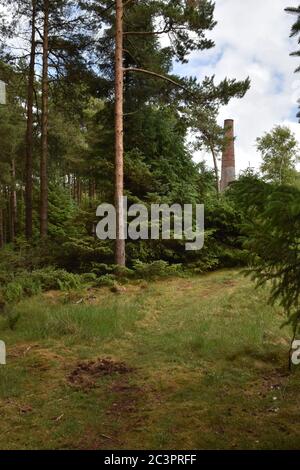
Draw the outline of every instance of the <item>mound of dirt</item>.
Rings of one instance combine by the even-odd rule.
[[[87,389],[95,387],[97,378],[104,376],[118,374],[128,374],[134,370],[123,362],[118,362],[113,360],[109,358],[103,358],[93,361],[79,362],[74,369],[68,376],[68,382],[72,385],[79,388]]]

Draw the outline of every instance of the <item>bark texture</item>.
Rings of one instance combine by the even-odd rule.
[[[43,61],[42,84],[42,149],[40,167],[40,234],[42,238],[46,237],[48,232],[48,177],[47,173],[48,151],[48,104],[49,94],[48,71],[49,36],[49,0],[44,0],[44,20],[43,43]]]
[[[116,27],[115,50],[115,203],[117,222],[117,230],[115,246],[115,263],[121,266],[125,266],[125,250],[124,227],[123,197],[124,189],[124,147],[123,124],[123,105],[124,83],[123,54],[123,0],[116,0]]]
[[[32,0],[32,17],[31,24],[32,28],[31,37],[31,46],[29,70],[28,82],[27,109],[26,147],[25,177],[26,178],[25,185],[25,234],[27,239],[32,238],[32,205],[33,183],[32,177],[33,159],[33,113],[34,91],[35,65],[35,58],[36,52],[35,37],[36,15],[36,0]]]

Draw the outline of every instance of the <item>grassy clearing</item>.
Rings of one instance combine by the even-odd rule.
[[[255,291],[251,282],[235,271],[223,271],[204,276],[129,285],[121,295],[114,294],[105,288],[67,294],[52,292],[23,301],[7,318],[0,318],[0,338],[6,341],[8,349],[8,365],[0,368],[0,414],[1,418],[0,449],[53,449],[116,449],[120,448],[145,449],[227,449],[292,449],[300,447],[300,425],[298,404],[299,373],[287,374],[287,353],[289,345],[289,330],[279,328],[284,319],[282,312],[267,305],[267,291]],[[120,360],[129,366],[128,373],[120,374],[113,371],[95,376],[87,383],[89,371],[85,371],[85,380],[76,386],[68,380],[80,361],[94,360],[109,356],[117,365]]]

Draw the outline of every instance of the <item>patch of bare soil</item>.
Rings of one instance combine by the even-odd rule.
[[[38,348],[40,346],[37,344],[23,344],[15,346],[15,347],[8,350],[7,355],[8,358],[16,358],[25,357],[28,353],[34,349]]]
[[[180,291],[190,290],[194,289],[194,286],[192,282],[182,282],[178,287]]]
[[[68,377],[68,382],[73,386],[86,390],[95,387],[97,379],[102,376],[107,376],[117,374],[127,374],[132,372],[133,368],[129,367],[123,362],[115,361],[109,358],[103,358],[93,361],[79,362],[73,370]]]
[[[229,280],[224,280],[223,285],[224,285],[228,287],[236,287],[238,284],[239,283],[235,280],[227,279]]]
[[[91,450],[128,448],[128,441],[130,433],[134,432],[142,426],[144,426],[147,418],[144,413],[143,409],[147,400],[147,391],[145,387],[142,388],[131,383],[128,374],[124,373],[117,377],[109,386],[106,391],[109,395],[109,405],[105,413],[106,417],[104,420],[102,430],[96,430],[89,426],[87,427],[80,440],[76,445],[77,449]]]
[[[33,409],[30,405],[17,402],[11,399],[7,399],[6,402],[7,405],[17,409],[19,413],[20,414],[22,415],[30,413],[34,410]]]
[[[267,415],[280,413],[281,409],[286,398],[286,390],[289,384],[290,374],[286,368],[276,368],[266,373],[265,373],[258,379],[251,383],[247,383],[247,387],[243,392],[245,396],[251,398],[252,401],[254,397],[261,403],[260,410],[258,413],[254,413],[257,419],[264,420]]]
[[[110,395],[113,399],[110,405],[106,411],[106,415],[109,421],[115,423],[114,428],[109,427],[108,432],[99,436],[102,438],[106,438],[106,444],[112,448],[128,448],[130,440],[130,436],[135,434],[140,428],[145,428],[148,417],[145,408],[149,398],[149,391],[146,386],[140,387],[131,383],[129,383],[128,376],[123,376],[115,380],[109,389]]]
[[[275,368],[267,373],[265,372],[259,379],[253,383],[247,385],[247,389],[245,392],[245,394],[250,396],[257,395],[264,398],[271,392],[279,391],[284,389],[287,385],[289,381],[290,374],[287,368]]]
[[[125,413],[132,413],[136,411],[139,402],[142,397],[144,397],[144,391],[140,388],[136,386],[129,384],[125,381],[121,380],[114,383],[111,388],[111,392],[114,394],[116,398],[111,407],[106,414],[113,415],[117,415],[121,416]]]

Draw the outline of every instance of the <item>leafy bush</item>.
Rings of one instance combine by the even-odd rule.
[[[92,262],[91,265],[91,272],[98,276],[101,276],[112,272],[113,268],[112,266],[104,263]]]
[[[111,274],[107,274],[105,275],[99,277],[101,278],[98,278],[97,285],[100,287],[111,287],[115,285],[116,277],[116,276]]]
[[[124,277],[122,278],[131,277],[134,275],[134,271],[124,266],[119,266],[112,264],[109,265],[104,263],[99,263],[95,262],[93,263],[92,264],[92,273],[96,274],[99,276],[103,276],[107,274],[113,274],[119,277]]]
[[[86,274],[82,274],[81,277],[82,282],[87,283],[95,283],[97,280],[97,275],[94,273],[84,273]]]
[[[161,260],[157,261],[147,264],[137,260],[133,264],[136,277],[148,279],[150,278],[165,277],[182,273],[182,265],[180,264],[174,265],[170,265],[166,262]]]
[[[81,276],[59,269],[50,267],[30,272],[25,271],[16,275],[13,280],[7,283],[2,289],[4,300],[8,303],[15,303],[19,301],[24,297],[35,295],[42,291],[54,289],[65,290],[75,289],[79,288],[82,282]]]
[[[12,281],[8,283],[8,284],[4,289],[3,296],[4,300],[9,303],[20,301],[21,299],[24,295],[24,290],[22,285],[21,282],[17,281]]]
[[[215,269],[219,266],[219,261],[217,257],[217,256],[213,257],[207,258],[198,261],[189,265],[189,270],[193,272],[195,274],[200,274],[204,273],[208,271],[211,271]]]
[[[58,250],[56,258],[56,264],[61,267],[67,270],[84,273],[85,272],[94,272],[97,274],[105,274],[105,271],[101,273],[97,272],[97,267],[104,268],[113,261],[113,247],[112,242],[96,240],[91,237],[87,236],[80,239],[70,238],[62,244],[61,248]]]
[[[124,266],[116,266],[116,265],[112,267],[112,272],[119,278],[128,278],[133,277],[135,273],[134,270],[128,268]]]
[[[76,274],[70,273],[62,269],[57,269],[50,267],[38,270],[32,272],[31,275],[33,279],[37,284],[40,283],[42,290],[49,290],[54,289],[65,290],[76,289],[80,287],[81,283],[81,276]]]

